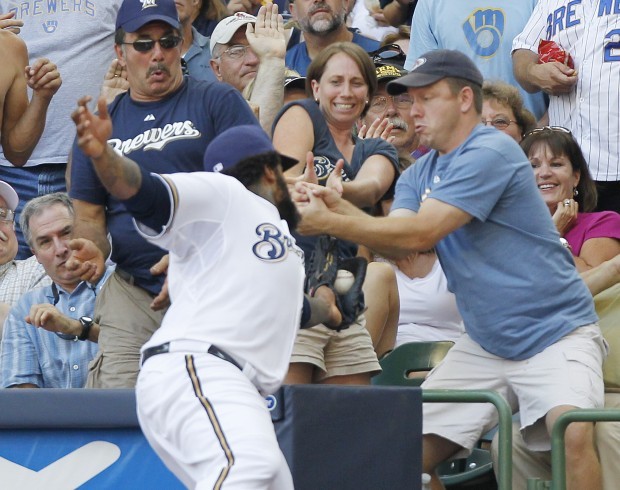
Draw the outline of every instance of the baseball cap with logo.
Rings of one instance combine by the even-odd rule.
[[[122,28],[126,32],[135,32],[149,22],[158,21],[164,22],[176,29],[180,29],[180,25],[176,7],[174,0],[124,0],[118,12],[116,22],[116,29]]]
[[[0,180],[0,197],[2,197],[6,203],[6,204],[11,211],[15,211],[18,205],[19,200],[16,191],[9,184],[5,182]]]
[[[224,18],[217,24],[210,37],[210,48],[212,53],[216,44],[228,44],[238,29],[250,23],[256,23],[256,17],[244,12],[236,12],[234,15]]]
[[[404,92],[409,87],[413,87],[418,88],[430,85],[448,77],[464,79],[472,82],[478,85],[482,86],[483,82],[483,77],[479,70],[472,60],[465,54],[457,50],[438,49],[426,53],[417,59],[409,74],[399,79],[388,83],[387,90],[391,95],[396,95]]]
[[[271,152],[275,152],[279,154],[283,170],[287,170],[299,162],[296,159],[280,154],[275,149],[271,141],[265,131],[257,125],[241,125],[230,128],[223,132],[213,139],[206,149],[203,160],[205,172],[220,172],[233,167],[240,161],[253,156]]]
[[[400,67],[396,65],[390,64],[376,64],[375,67],[377,80],[379,83],[400,78],[406,75],[408,72],[404,70]]]

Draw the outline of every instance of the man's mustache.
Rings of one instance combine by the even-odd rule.
[[[168,75],[170,75],[170,70],[162,63],[157,63],[156,65],[150,66],[146,74],[147,78],[157,71],[160,71]]]
[[[388,119],[391,124],[393,125],[394,129],[399,129],[405,131],[409,130],[409,126],[407,122],[402,119],[398,117],[393,117]]]

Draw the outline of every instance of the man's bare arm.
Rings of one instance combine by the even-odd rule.
[[[56,66],[47,59],[39,59],[32,66],[28,66],[28,55],[26,47],[22,40],[11,33],[0,31],[0,54],[8,66],[3,67],[3,77],[10,77],[10,80],[3,80],[3,85],[9,83],[4,98],[4,104],[2,111],[1,139],[3,150],[8,160],[16,166],[23,166],[29,159],[44,130],[47,111],[52,98],[59,88],[62,82]],[[28,103],[26,86],[33,90],[32,99]]]
[[[402,258],[413,252],[428,250],[444,237],[470,221],[471,215],[453,206],[434,199],[427,199],[422,205],[418,213],[407,210],[396,210],[387,217],[379,218],[369,216],[354,205],[341,198],[333,189],[305,184],[299,184],[297,188],[305,186],[312,191],[307,193],[308,198],[307,202],[298,204],[302,219],[298,229],[302,234],[313,235],[324,233],[365,246],[387,258],[397,259]]]
[[[267,133],[271,134],[273,122],[283,104],[286,43],[286,38],[282,16],[278,14],[277,4],[270,3],[261,7],[258,13],[256,25],[248,24],[246,36],[250,45],[260,60],[260,64],[258,70],[249,99],[250,103],[259,107],[259,119],[261,126]]]
[[[552,95],[558,95],[570,92],[577,81],[577,72],[573,69],[561,63],[554,62],[538,64],[538,54],[526,49],[519,49],[512,53],[513,69],[515,77],[521,86],[529,93],[535,93],[541,90]]]

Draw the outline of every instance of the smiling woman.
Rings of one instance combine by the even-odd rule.
[[[557,127],[545,127],[535,129],[526,134],[521,146],[531,162],[540,192],[552,215],[555,224],[565,244],[573,254],[577,268],[581,272],[596,266],[620,253],[620,214],[610,211],[592,212],[596,206],[597,196],[596,187],[590,175],[586,161],[578,144],[568,129]]]

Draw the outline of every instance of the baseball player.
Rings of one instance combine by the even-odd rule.
[[[263,395],[277,391],[285,375],[300,319],[315,316],[302,313],[304,272],[303,255],[289,231],[299,218],[281,172],[297,161],[277,154],[266,134],[256,126],[239,126],[223,132],[208,146],[204,159],[210,172],[180,173],[168,175],[150,174],[134,162],[115,153],[106,143],[113,128],[103,100],[99,101],[99,116],[88,112],[86,96],[73,116],[78,129],[78,145],[91,159],[102,184],[127,207],[141,236],[170,251],[169,291],[172,302],[160,328],[142,348],[142,366],[136,389],[139,421],[150,444],[168,466],[188,488],[293,489],[292,477],[278,445]],[[337,317],[326,319],[338,323]],[[233,178],[216,172],[229,173]]]
[[[611,210],[620,211],[620,164],[618,158],[620,151],[620,120],[618,116],[620,97],[620,18],[617,2],[605,1],[596,2],[590,1],[579,2],[564,0],[551,0],[538,3],[522,32],[514,39],[512,52],[515,75],[520,84],[529,92],[543,91],[550,95],[549,112],[549,125],[567,127],[579,143],[599,191],[599,210]],[[540,40],[553,40],[574,59],[574,69],[560,62],[538,64],[538,47]]]

